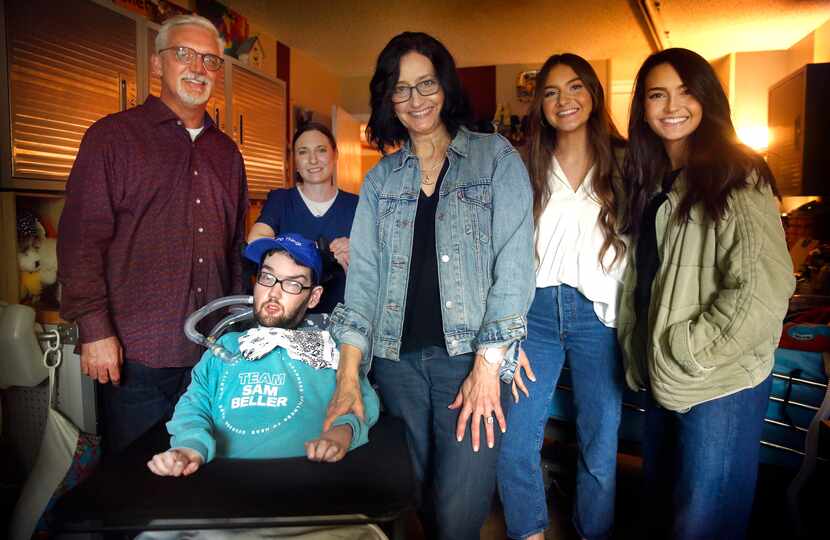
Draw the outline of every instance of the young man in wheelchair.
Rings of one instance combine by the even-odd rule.
[[[253,241],[245,250],[245,257],[259,265],[254,293],[254,315],[257,326],[243,333],[235,332],[224,335],[219,342],[233,357],[228,363],[207,350],[193,370],[191,384],[176,406],[172,420],[166,424],[171,437],[171,448],[153,457],[147,464],[151,471],[160,476],[188,476],[215,457],[254,459],[307,456],[309,460],[332,462],[340,460],[350,450],[367,442],[369,428],[378,420],[378,398],[365,377],[361,384],[366,413],[365,423],[352,414],[341,416],[327,432],[320,432],[330,398],[335,388],[338,355],[336,347],[326,331],[296,331],[308,310],[318,303],[323,290],[320,281],[323,266],[319,252],[313,243],[299,235],[287,234]]]

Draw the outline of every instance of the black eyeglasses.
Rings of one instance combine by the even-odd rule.
[[[282,290],[289,294],[296,295],[300,294],[304,290],[312,289],[313,287],[309,286],[305,286],[301,283],[297,281],[288,279],[282,280],[270,273],[261,270],[257,277],[257,283],[270,288],[279,283]]]
[[[197,57],[201,58],[203,64],[206,69],[210,71],[217,71],[223,66],[224,60],[222,57],[208,53],[199,53],[190,47],[180,46],[166,48],[158,51],[158,54],[170,50],[174,51],[177,61],[182,64],[190,66]]]
[[[394,103],[403,103],[409,100],[412,94],[412,89],[415,89],[420,95],[425,97],[433,95],[439,91],[441,87],[438,81],[434,79],[427,79],[412,86],[404,85],[396,85],[393,89],[391,97],[391,101]]]

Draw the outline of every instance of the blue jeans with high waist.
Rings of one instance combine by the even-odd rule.
[[[745,537],[753,503],[758,469],[761,433],[772,380],[771,376],[757,386],[695,406],[685,413],[673,412],[661,407],[649,396],[646,408],[646,420],[643,447],[643,466],[646,490],[644,523],[649,537],[654,539],[695,540],[722,539],[739,540]]]
[[[536,377],[536,383],[525,380],[530,396],[521,395],[518,403],[512,405],[498,463],[498,486],[510,538],[522,539],[544,530],[548,525],[548,514],[540,460],[540,451],[556,385],[566,358],[570,367],[576,415],[577,440],[579,448],[574,524],[582,538],[596,539],[609,537],[613,525],[618,427],[620,423],[624,378],[615,328],[606,327],[596,316],[593,303],[572,286],[538,287],[528,315],[528,337],[523,347]]]
[[[495,491],[496,462],[501,436],[495,423],[496,443],[493,449],[487,447],[483,423],[480,423],[481,443],[478,453],[472,450],[469,428],[462,442],[456,440],[456,427],[459,411],[448,409],[473,365],[474,357],[472,353],[450,356],[443,347],[426,347],[418,351],[402,353],[399,361],[375,357],[372,369],[385,407],[390,414],[403,420],[406,424],[407,440],[418,481],[421,486],[419,512],[425,532],[425,539],[479,540],[480,529],[489,514]],[[501,382],[502,407],[509,406],[509,387]]]

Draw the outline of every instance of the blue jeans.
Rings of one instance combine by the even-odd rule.
[[[539,453],[543,443],[544,431],[556,385],[566,358],[570,366],[576,413],[577,440],[579,448],[574,524],[581,537],[592,539],[605,538],[610,534],[614,518],[617,438],[621,415],[623,372],[615,330],[602,324],[595,314],[593,303],[571,286],[538,288],[528,315],[528,337],[523,347],[537,379],[535,383],[525,380],[530,394],[529,399],[520,394],[520,401],[512,406],[498,464],[498,484],[509,536],[520,539],[545,530],[548,525],[548,515]]]
[[[646,485],[646,510],[644,518],[650,538],[671,538],[675,540],[710,539],[740,540],[745,537],[753,502],[758,469],[761,433],[772,380],[771,376],[758,386],[696,406],[686,413],[668,411],[656,404],[650,396],[646,408],[646,420],[643,447],[643,466]]]
[[[469,428],[462,442],[456,440],[456,427],[459,411],[447,409],[473,367],[474,355],[470,353],[451,357],[443,347],[427,347],[419,351],[401,353],[400,362],[375,357],[372,370],[385,406],[389,413],[404,420],[407,428],[407,441],[418,481],[421,486],[421,503],[419,507],[426,538],[462,540],[479,538],[480,529],[489,514],[495,490],[495,470],[501,431],[496,427],[496,446],[492,449],[488,448],[484,436],[484,424],[480,424],[482,442],[478,452],[473,452]],[[502,407],[509,406],[509,386],[501,383]]]
[[[118,454],[156,424],[171,418],[175,405],[190,383],[191,368],[151,368],[132,361],[125,361],[122,366],[121,383],[118,387],[111,384],[98,385],[101,409],[103,413],[103,435],[102,442],[106,455]]]

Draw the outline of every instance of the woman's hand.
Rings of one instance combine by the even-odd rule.
[[[336,462],[343,458],[346,454],[351,443],[352,435],[352,428],[348,425],[339,425],[325,432],[318,438],[305,443],[306,454],[308,459],[312,461],[325,462]]]
[[[342,379],[338,379],[335,391],[329,403],[327,410],[326,417],[323,424],[323,433],[330,430],[333,422],[339,417],[353,412],[361,422],[365,422],[364,407],[358,379],[355,377],[343,377]]]
[[[353,412],[361,422],[365,422],[364,406],[360,389],[360,378],[359,371],[362,355],[361,350],[354,346],[346,344],[340,346],[340,360],[336,375],[336,389],[329,403],[321,432],[326,432],[330,430],[334,421],[340,416]]]
[[[512,393],[515,403],[518,403],[519,399],[519,389],[527,397],[529,397],[529,392],[522,378],[521,371],[524,370],[529,380],[536,383],[535,373],[532,370],[529,360],[521,347],[519,349],[519,355],[518,364],[515,371],[512,383]]]
[[[341,237],[335,239],[330,242],[329,247],[338,263],[343,267],[345,271],[348,271],[349,263],[349,237]]]
[[[194,450],[186,448],[179,448],[175,449],[171,449],[165,452],[157,454],[147,463],[148,468],[155,474],[161,476],[171,476],[175,477],[191,475],[196,472],[203,462],[202,456]]]
[[[480,446],[480,422],[484,419],[487,444],[489,448],[493,448],[495,444],[495,435],[493,430],[494,416],[502,432],[506,432],[507,424],[500,403],[500,391],[499,366],[488,364],[481,355],[477,354],[473,369],[463,383],[454,401],[449,405],[450,409],[461,409],[457,423],[456,436],[459,442],[463,440],[466,430],[468,419],[471,424],[471,435],[473,450],[477,452]]]

